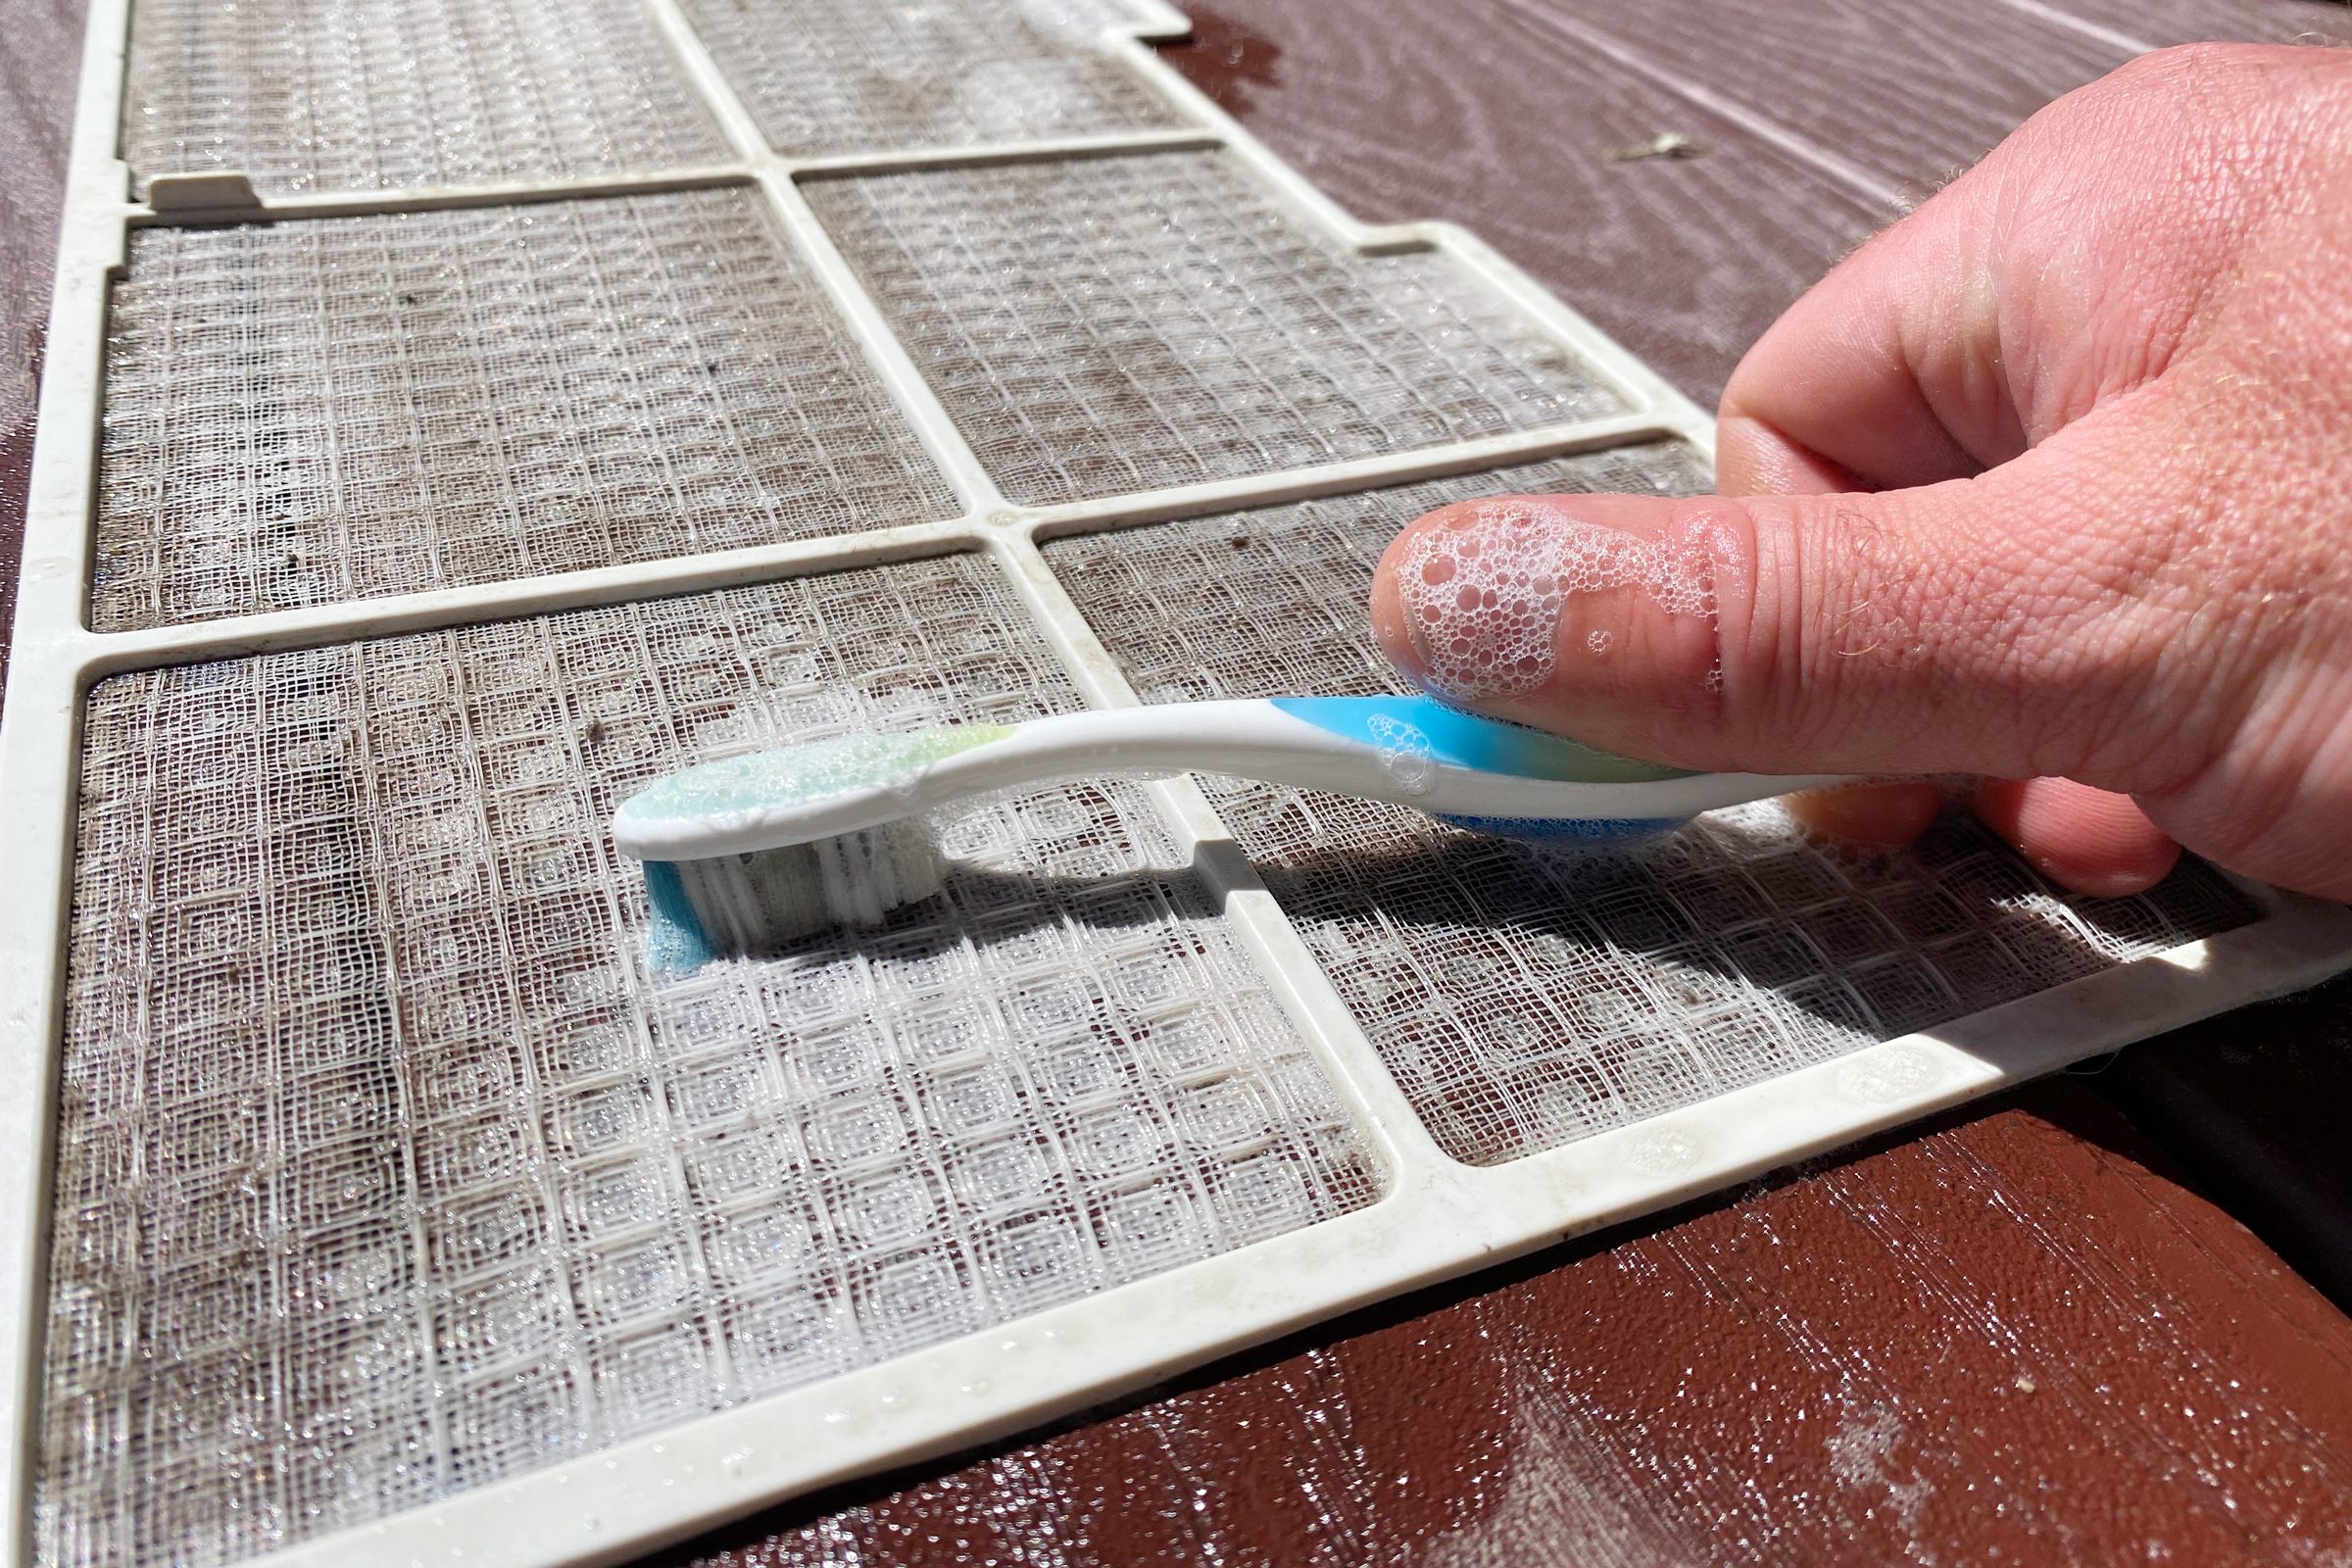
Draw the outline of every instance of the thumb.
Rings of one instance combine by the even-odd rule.
[[[2180,643],[2193,634],[2194,584],[2166,581],[2164,542],[2111,519],[2175,515],[2159,499],[2086,486],[2085,473],[2132,474],[2132,465],[2100,461],[2097,416],[1983,476],[1884,493],[1671,500],[1618,496],[1519,497],[1458,504],[1421,517],[1392,544],[1377,571],[1371,608],[1379,640],[1410,679],[1457,702],[1629,755],[1694,768],[1770,772],[2061,774],[2119,791],[2162,786],[2200,743],[2195,705],[2166,700],[2165,684],[2196,662]]]

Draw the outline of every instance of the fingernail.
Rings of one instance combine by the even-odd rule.
[[[2071,890],[2093,898],[2118,898],[2143,892],[2167,876],[2180,856],[2180,846],[2154,825],[2131,798],[2060,778],[1985,781],[1974,803],[1979,815],[2043,874]]]

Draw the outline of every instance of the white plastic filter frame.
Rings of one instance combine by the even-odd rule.
[[[1189,29],[1156,0],[1128,0],[1138,20],[1106,45],[1174,110],[1184,128],[980,149],[935,149],[793,160],[772,155],[671,0],[644,2],[736,153],[710,169],[455,190],[310,194],[248,204],[232,180],[166,183],[166,211],[128,200],[129,172],[118,154],[129,0],[93,0],[47,355],[0,765],[17,850],[0,922],[0,1400],[11,1420],[0,1517],[6,1563],[30,1562],[52,1162],[83,699],[95,681],[127,670],[537,613],[971,549],[997,563],[1090,704],[1115,708],[1139,701],[1044,563],[1037,541],[1054,534],[1259,505],[1665,436],[1712,453],[1709,417],[1471,235],[1443,222],[1368,227],[1347,217],[1158,60],[1147,41]],[[109,289],[123,267],[127,228],[160,221],[281,220],[755,183],[965,508],[956,520],[105,635],[86,630]],[[1472,1168],[1443,1153],[1197,785],[1184,778],[1148,787],[1388,1171],[1388,1195],[1365,1208],[1027,1317],[250,1560],[323,1565],[365,1558],[482,1566],[611,1562],[815,1487],[984,1442],[1356,1306],[1646,1212],[2191,1019],[2312,983],[2352,963],[2352,909],[2248,885],[2265,913],[2251,924],[1916,1034],[1511,1162]],[[812,175],[1173,150],[1223,147],[1306,219],[1363,252],[1438,249],[1485,280],[1612,385],[1630,412],[1607,418],[1358,461],[1048,508],[1007,504],[813,217],[796,182]]]

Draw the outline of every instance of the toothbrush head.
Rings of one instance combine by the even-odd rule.
[[[613,845],[623,854],[649,861],[685,861],[809,842],[906,815],[906,799],[927,768],[947,759],[1011,735],[1011,725],[972,724],[891,734],[861,733],[827,738],[704,762],[656,779],[623,802],[612,816]]]
[[[933,763],[1010,733],[1006,725],[973,725],[894,735],[857,734],[711,761],[660,778],[624,802],[612,819],[615,848],[644,860],[651,917],[647,959],[656,972],[689,972],[715,957],[766,951],[835,925],[880,925],[894,910],[939,893],[945,865],[933,827],[921,817],[897,816],[835,833],[808,829],[828,809],[882,800],[886,808]]]

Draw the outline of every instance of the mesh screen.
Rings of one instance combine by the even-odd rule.
[[[1211,797],[1443,1147],[1459,1160],[1491,1164],[1568,1142],[2246,923],[2260,911],[2214,872],[2190,862],[2146,897],[2097,902],[2059,893],[1969,819],[1950,816],[1911,853],[1864,862],[1810,846],[1772,804],[1717,813],[1638,852],[1560,849],[1466,834],[1407,808],[1239,781],[1211,781]],[[1494,493],[1701,489],[1705,472],[1683,447],[1655,445],[1349,496],[1049,542],[1045,554],[1137,691],[1151,701],[1398,690],[1393,668],[1369,642],[1363,604],[1378,556],[1405,521],[1446,502]]]
[[[876,6],[868,0],[683,0],[683,10],[772,149],[797,156],[936,146],[992,144],[1156,128],[1180,122],[1173,110],[1099,43],[1106,28],[1131,21],[1099,0],[954,0],[917,6]]]
[[[132,9],[122,146],[138,189],[154,174],[243,171],[262,193],[468,185],[670,169],[724,162],[730,151],[636,0],[139,0]]]
[[[91,618],[100,631],[176,622],[678,555],[956,514],[960,509],[752,188],[203,229],[141,228],[131,236],[128,276],[114,289]]]
[[[662,986],[642,971],[643,881],[603,837],[614,801],[656,773],[732,751],[852,729],[1029,717],[1076,699],[1009,592],[978,559],[951,558],[797,582],[118,677],[90,695],[76,863],[38,1518],[43,1554],[64,1563],[215,1562],[378,1516],[1346,1211],[1377,1196],[1372,1157],[1136,789],[1081,786],[1012,799],[957,825],[948,892],[869,934],[817,937],[771,960],[725,963]]]
[[[1227,153],[1187,152],[809,181],[806,193],[1002,489],[1016,502],[1047,504],[1356,458],[1613,413],[1622,407],[1590,370],[1449,258],[1435,253],[1363,258],[1288,211]]]

